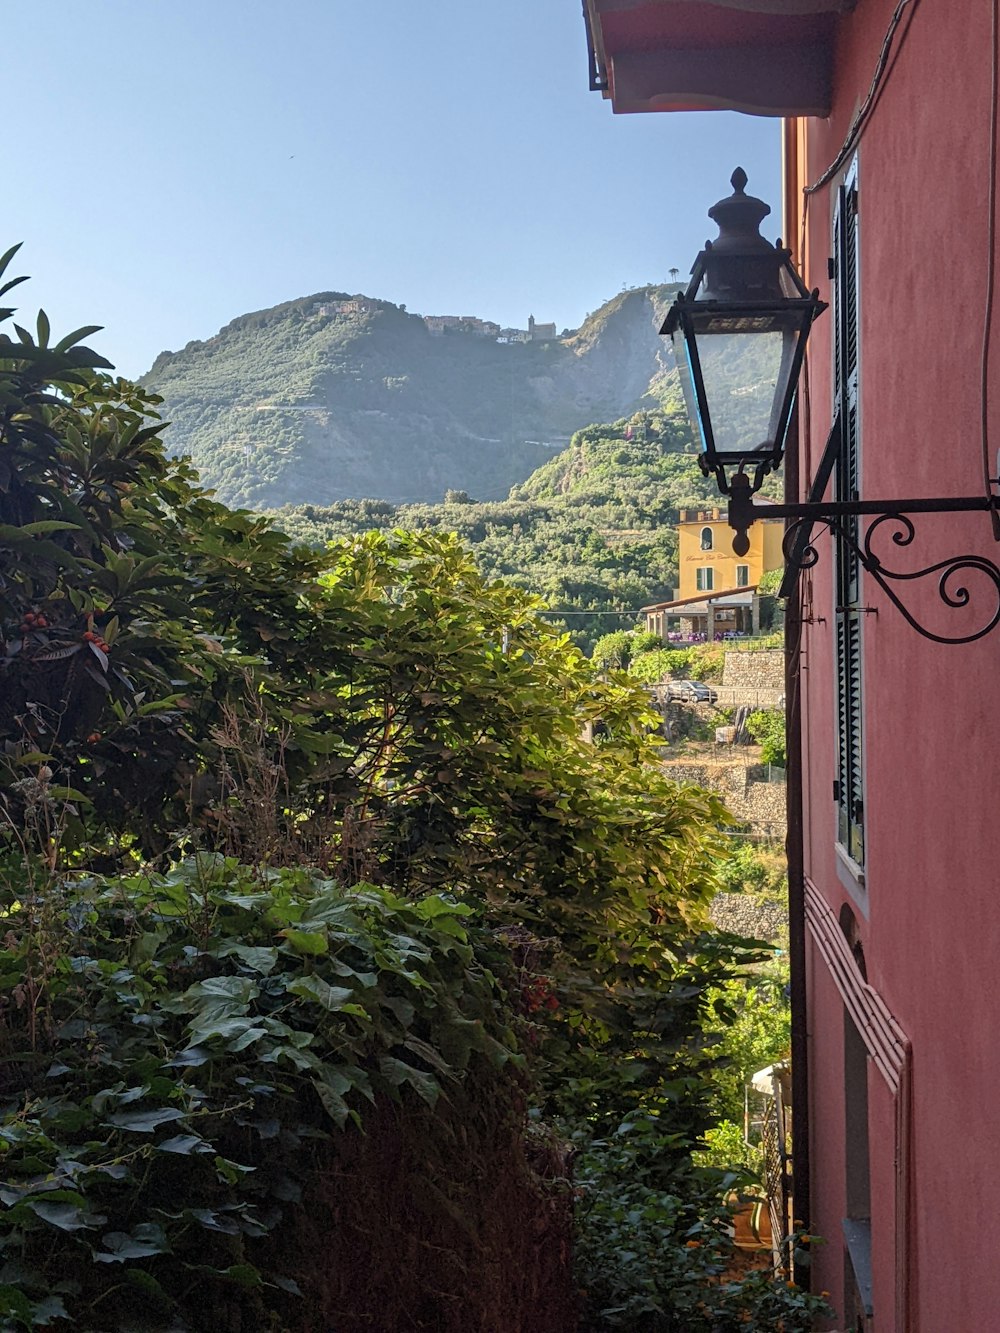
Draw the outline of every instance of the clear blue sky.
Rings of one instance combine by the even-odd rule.
[[[599,94],[589,92],[580,0],[62,0],[34,0],[5,8],[0,62],[6,98],[1,248],[23,239],[17,270],[34,278],[19,291],[22,319],[44,305],[57,333],[87,322],[106,326],[93,341],[126,375],[142,374],[157,353],[209,335],[241,313],[321,290],[348,290],[398,302],[419,313],[473,314],[522,327],[529,314],[570,327],[623,286],[665,279],[671,266],[685,274],[712,226],[704,210],[725,193],[733,166],[745,166],[752,191],[772,203],[769,236],[777,236],[780,196],[778,121],[724,114],[615,116]]]

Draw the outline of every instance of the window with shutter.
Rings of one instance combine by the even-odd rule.
[[[838,839],[855,863],[864,863],[863,703],[862,612],[861,568],[849,542],[839,539],[836,552],[836,619],[838,770],[835,792],[838,809]],[[854,500],[860,497],[860,432],[858,382],[859,357],[858,212],[857,165],[855,161],[839,190],[834,221],[836,323],[834,380],[836,407],[844,424],[841,450],[835,473],[836,499]],[[855,517],[843,520],[850,536],[857,541],[859,519]]]

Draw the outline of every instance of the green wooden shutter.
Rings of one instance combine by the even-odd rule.
[[[838,839],[856,862],[864,862],[863,707],[861,572],[857,557],[849,542],[841,539],[836,544],[836,575],[838,770],[836,792],[838,807]],[[837,500],[858,499],[860,483],[859,377],[858,193],[855,167],[840,188],[834,224],[836,299],[835,366],[835,399],[843,424],[842,446],[835,473]],[[856,543],[860,531],[857,517],[843,520],[846,531]]]

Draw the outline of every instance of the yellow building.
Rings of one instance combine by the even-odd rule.
[[[674,600],[642,608],[647,628],[667,641],[697,639],[758,633],[759,627],[759,605],[755,590],[763,574],[783,567],[782,542],[785,524],[780,520],[760,520],[749,528],[750,549],[745,556],[737,556],[732,549],[733,531],[727,522],[726,511],[718,507],[680,510],[678,528],[679,586]]]
[[[726,590],[756,587],[763,573],[783,567],[782,543],[784,524],[781,520],[758,521],[749,528],[750,549],[745,556],[737,556],[732,549],[733,531],[728,525],[725,508],[705,508],[680,510],[678,527],[679,540],[678,549],[679,585],[676,593],[677,599],[682,600],[704,593],[718,593]]]

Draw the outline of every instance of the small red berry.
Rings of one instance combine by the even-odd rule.
[[[24,616],[24,623],[29,625],[34,624],[37,618],[35,612],[27,612]]]
[[[35,617],[35,624],[37,628],[44,628],[48,627],[48,623],[47,618],[43,615],[40,614]]]
[[[82,636],[84,642],[90,643],[93,642],[98,642],[99,637],[95,632],[88,630]]]
[[[87,735],[87,744],[95,744],[100,741],[101,737],[100,733],[94,732]]]

